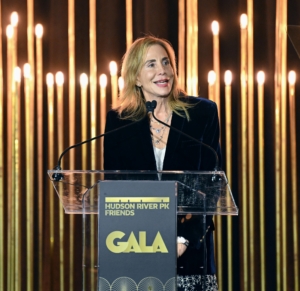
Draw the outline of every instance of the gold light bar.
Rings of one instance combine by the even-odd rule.
[[[210,72],[209,70],[208,77],[208,98],[213,101],[215,101],[215,85],[216,75],[214,71],[212,69]]]
[[[6,29],[7,43],[7,73],[6,71],[7,79],[7,94],[6,92],[7,104],[6,108],[7,112],[6,127],[7,132],[11,132],[11,121],[10,123],[12,113],[11,109],[12,93],[12,43],[13,29],[12,25],[8,25]],[[11,211],[12,195],[12,188],[8,186],[7,192],[7,210],[8,208],[7,215],[7,288],[9,289],[13,288],[14,281],[13,280],[13,264],[12,266],[13,261],[12,252],[13,252],[12,243],[11,217],[12,215]],[[12,142],[11,135],[8,135],[7,140],[6,148],[7,160],[7,173],[6,173],[8,185],[12,185],[12,174],[11,167],[12,159],[11,161],[12,155],[11,147]]]
[[[288,266],[287,257],[288,259],[287,240],[287,198],[288,194],[287,189],[288,185],[287,180],[287,118],[287,35],[286,31],[287,25],[287,0],[282,0],[280,5],[282,6],[281,13],[281,25],[280,29],[281,37],[281,55],[280,57],[282,61],[281,72],[281,199],[282,221],[282,265],[280,269],[282,273],[283,287],[283,291],[288,291],[288,274],[287,270]]]
[[[187,91],[188,95],[198,96],[198,12],[198,0],[190,0],[186,2],[187,10],[187,76],[186,84],[187,82]]]
[[[258,157],[259,165],[259,222],[260,236],[260,271],[261,275],[260,290],[265,291],[266,289],[266,271],[265,248],[265,188],[265,180],[264,169],[265,165],[264,160],[265,157],[264,152],[265,152],[264,147],[264,86],[265,76],[264,72],[260,71],[257,75],[258,87],[258,137],[259,159]]]
[[[34,123],[34,102],[32,93],[33,91],[32,84],[32,77],[33,73],[31,67],[29,63],[24,65],[24,81],[25,99],[26,139],[26,208],[26,221],[27,243],[27,290],[33,290],[33,217],[34,213],[33,198],[33,161]]]
[[[283,291],[287,290],[287,271],[286,252],[286,238],[285,234],[286,222],[286,197],[285,193],[286,181],[286,148],[282,139],[285,134],[281,132],[286,127],[286,123],[283,119],[287,118],[282,114],[285,114],[286,109],[283,108],[283,102],[286,102],[286,88],[287,38],[286,34],[287,16],[287,0],[276,0],[276,20],[275,43],[275,113],[275,187],[276,227],[276,285],[278,291],[282,290]]]
[[[220,111],[221,113],[220,94],[220,67],[219,44],[219,24],[217,21],[213,21],[211,25],[213,36],[213,66],[215,74],[216,79],[214,85],[214,101],[216,102],[218,110],[219,122],[221,121],[221,116]],[[222,240],[222,216],[215,216],[216,224],[216,250],[217,248],[216,256],[217,268],[218,284],[221,291],[223,288],[223,268],[222,251],[223,247]]]
[[[296,114],[295,93],[295,89],[296,75],[294,71],[290,71],[288,76],[289,84],[289,103],[290,125],[290,149],[291,171],[292,198],[292,210],[293,232],[293,247],[294,269],[294,290],[299,290],[299,246],[298,237],[299,233],[298,222],[298,205],[297,180],[297,143],[296,139],[297,135],[296,126]]]
[[[220,62],[219,43],[219,24],[217,21],[213,21],[211,25],[213,36],[213,69],[216,75],[215,88],[215,101],[218,107],[219,122],[221,120],[220,107],[221,109],[220,98]]]
[[[96,0],[89,0],[89,13],[90,19],[89,23],[90,59],[90,103],[95,105],[95,107],[91,113],[91,135],[95,137],[96,125],[96,114],[95,116],[97,94],[97,70],[96,37]],[[96,264],[94,260],[96,256],[94,252],[95,250],[95,234],[96,236],[95,227],[95,218],[93,215],[91,218],[91,235],[90,239],[91,243],[91,266],[94,266]],[[91,163],[91,169],[96,169],[96,155],[95,140],[91,144],[91,153],[90,157]],[[94,272],[90,272],[91,278],[91,290],[94,290],[96,288],[95,283],[96,274]],[[94,201],[93,197],[91,197],[91,201]]]
[[[96,104],[97,94],[97,66],[96,43],[96,0],[90,0],[90,6],[89,11],[90,19],[89,26],[90,58],[90,77],[89,75],[90,81],[90,103],[94,105]],[[96,117],[94,114],[91,118],[91,136],[95,136],[96,132],[95,133],[96,127]],[[94,140],[91,144],[91,163],[95,163],[96,159],[95,152],[95,143]],[[95,164],[91,164],[91,169],[96,169]],[[95,109],[90,108],[94,111]]]
[[[185,38],[186,29],[185,16],[186,11],[185,10],[185,0],[179,0],[178,3],[178,76],[179,84],[180,88],[185,90],[186,87],[185,82],[185,66],[186,58],[185,60],[186,55]]]
[[[240,78],[241,86],[241,135],[242,148],[241,150],[242,168],[242,210],[243,208],[242,217],[242,241],[243,245],[242,250],[243,254],[242,258],[243,264],[243,279],[242,283],[243,287],[243,291],[248,291],[249,284],[248,271],[248,205],[248,173],[247,138],[247,134],[248,130],[247,125],[247,29],[248,19],[246,14],[242,14],[240,19],[241,31],[241,74]]]
[[[62,205],[60,203],[59,208],[59,247],[60,269],[60,291],[64,291],[64,273],[65,275],[64,268],[64,214]],[[57,124],[60,125],[64,124],[63,115],[64,117],[63,110],[64,107],[63,92],[64,76],[62,72],[57,72],[55,77],[57,93]],[[64,131],[62,126],[58,126],[58,153],[62,153],[64,149]],[[61,187],[59,191],[63,191]]]
[[[112,106],[114,109],[117,105],[118,95],[118,74],[117,76],[118,71],[117,64],[115,61],[111,61],[109,64],[110,73],[111,79],[111,92]]]
[[[75,0],[68,0],[68,38],[69,60],[69,122],[69,144],[71,145],[75,144],[75,108],[76,104],[75,93]],[[69,238],[70,236],[69,245],[69,290],[72,291],[74,290],[74,215],[68,215],[69,221]],[[69,165],[69,169],[75,169],[75,151],[71,151],[70,154]],[[73,194],[71,190],[70,192],[71,196]]]
[[[132,0],[126,0],[126,41],[127,48],[128,50],[131,45],[133,40],[133,31],[132,8]]]
[[[11,279],[13,280],[12,285],[15,290],[20,290],[21,283],[20,280],[20,262],[18,261],[19,249],[18,243],[19,233],[19,226],[18,222],[19,214],[16,210],[19,208],[18,201],[19,191],[19,187],[18,183],[19,177],[18,161],[19,157],[18,152],[18,110],[18,98],[17,94],[19,93],[17,87],[20,87],[15,83],[20,83],[21,76],[20,75],[20,69],[16,67],[17,65],[17,33],[18,15],[15,11],[11,15],[11,24],[13,28],[12,45],[12,55],[11,66],[12,72],[11,95],[11,132],[8,133],[12,136],[11,148],[12,154],[11,165],[10,165],[12,173],[11,180],[12,178],[12,184],[8,186],[12,188],[11,219],[11,228],[12,250],[12,256],[14,261],[12,264],[12,269],[13,273]]]
[[[230,184],[232,180],[232,116],[232,112],[231,108],[232,104],[231,89],[232,75],[231,71],[227,70],[224,77],[225,83],[225,115],[226,137],[225,135],[226,141],[226,168],[227,178]],[[227,290],[232,291],[233,285],[233,277],[232,254],[232,217],[229,215],[227,218],[227,269],[228,267],[227,275],[228,285]]]
[[[4,179],[3,174],[4,162],[4,158],[3,143],[4,137],[3,128],[4,130],[3,121],[3,112],[4,114],[3,105],[3,70],[2,47],[2,41],[0,41],[0,290],[4,290]],[[0,39],[2,39],[2,23],[0,20]],[[2,11],[1,2],[0,3],[0,15],[2,15]]]
[[[104,133],[105,129],[106,111],[106,91],[107,81],[107,77],[105,74],[101,74],[99,78],[100,90],[100,133]],[[104,169],[103,152],[103,139],[101,140],[100,155],[101,165],[100,169]]]
[[[20,203],[20,184],[19,186],[20,178],[20,148],[19,144],[20,138],[20,130],[19,132],[20,124],[20,93],[21,73],[21,69],[18,67],[14,67],[14,79],[12,107],[12,111],[13,115],[12,122],[13,129],[12,133],[13,139],[13,153],[12,157],[13,161],[12,166],[12,178],[13,184],[11,185],[13,190],[14,207],[13,211],[14,215],[14,232],[15,230],[14,238],[15,242],[14,249],[15,268],[14,272],[15,282],[15,290],[20,291],[21,289],[21,250],[21,245],[20,216],[21,218],[20,210],[21,212]]]
[[[53,74],[49,73],[46,75],[47,93],[48,113],[47,118],[48,116],[48,127],[47,131],[48,137],[48,164],[50,168],[53,168],[54,154],[54,141],[55,137],[54,132],[54,78]],[[53,267],[54,247],[54,239],[55,241],[54,232],[54,201],[55,197],[54,189],[49,179],[48,181],[48,185],[47,189],[49,194],[49,230],[50,236],[49,234],[50,240],[50,277],[53,278],[53,273],[54,265]],[[52,280],[51,283],[52,285]]]
[[[43,106],[44,102],[43,93],[43,63],[42,42],[43,28],[41,24],[37,24],[35,27],[36,43],[36,78],[37,86],[36,84],[37,92],[37,131],[38,145],[37,144],[38,157],[38,203],[40,211],[38,213],[38,271],[39,289],[42,290],[42,276],[43,252],[42,254],[43,246],[43,211],[40,210],[43,209],[43,197],[42,193],[44,192],[44,164],[43,153],[44,149],[43,138]]]
[[[30,78],[27,80],[29,84],[29,99],[28,117],[26,117],[26,122],[30,122],[30,124],[27,132],[30,136],[26,135],[26,149],[27,153],[26,172],[26,181],[27,207],[27,221],[28,219],[27,228],[27,290],[33,290],[34,271],[33,260],[33,216],[34,214],[33,199],[34,186],[33,171],[34,131],[34,90],[35,78],[34,74],[35,70],[34,51],[34,0],[27,0],[27,45],[28,63],[30,67]]]
[[[253,35],[253,0],[247,0],[247,16],[248,20],[247,29],[247,91],[248,113],[248,178],[249,176],[248,183],[249,217],[249,249],[250,279],[249,277],[250,289],[251,291],[255,291],[255,244],[254,240],[255,236],[255,225],[254,227],[255,221],[254,222],[255,214],[255,202],[254,198],[255,190],[255,171],[254,142],[255,144],[254,135],[254,94],[253,69],[254,65],[253,54],[253,48],[254,44]]]

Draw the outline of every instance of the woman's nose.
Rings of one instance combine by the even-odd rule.
[[[157,67],[157,69],[160,75],[161,74],[165,74],[166,73],[166,69],[164,65],[163,64],[159,64]]]

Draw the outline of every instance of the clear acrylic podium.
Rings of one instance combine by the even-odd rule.
[[[206,215],[238,215],[238,209],[235,202],[224,171],[197,172],[185,171],[163,171],[159,172],[147,171],[73,171],[49,170],[48,173],[50,179],[67,214],[81,214],[83,219],[83,255],[82,259],[83,279],[83,285],[82,290],[96,291],[125,290],[120,287],[112,286],[108,283],[100,283],[98,279],[98,269],[101,258],[101,251],[98,250],[98,211],[99,203],[102,194],[99,186],[101,182],[110,181],[126,181],[130,183],[152,181],[156,181],[155,184],[170,181],[174,182],[176,186],[174,192],[175,202],[176,200],[174,213],[180,215],[190,214],[203,216],[202,225],[199,225],[199,229],[205,234],[206,226]],[[176,290],[176,277],[170,286],[163,285],[156,290]],[[145,291],[141,285],[137,284],[132,288],[139,291]],[[61,175],[61,180],[57,181],[53,178],[56,174]],[[174,245],[176,245],[176,237],[174,237]]]

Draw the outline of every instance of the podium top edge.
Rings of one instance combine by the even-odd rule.
[[[147,170],[135,171],[129,170],[100,170],[55,170],[51,169],[53,170],[47,170],[48,175],[49,174],[58,173],[66,173],[73,174],[71,173],[78,174],[107,174],[155,174],[159,173],[166,174],[210,174],[208,175],[215,174],[225,174],[225,172],[223,171],[153,171]]]

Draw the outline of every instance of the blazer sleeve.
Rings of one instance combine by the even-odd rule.
[[[194,108],[191,118],[195,119],[197,124],[193,124],[194,129],[195,127],[202,128],[202,133],[200,139],[201,141],[209,146],[215,151],[218,156],[219,164],[218,162],[219,170],[221,163],[221,152],[219,144],[219,123],[218,112],[216,104],[209,100],[202,100]],[[202,215],[197,215],[187,216],[182,215],[178,216],[177,227],[178,235],[184,237],[190,241],[191,248],[199,249],[200,245],[200,240],[203,235],[203,230],[199,232],[199,226],[203,225],[202,219]],[[202,146],[199,171],[213,171],[216,166],[216,160],[215,155],[210,148]],[[214,230],[214,225],[212,220],[212,216],[207,216],[206,222],[207,228],[209,225],[209,231]]]
[[[104,139],[104,170],[120,170],[121,168],[119,155],[118,142],[118,133],[116,130],[116,133],[111,133],[105,136]],[[117,113],[114,111],[109,111],[107,115],[106,120],[105,133],[107,133],[119,127]]]

